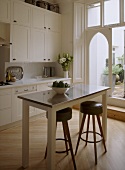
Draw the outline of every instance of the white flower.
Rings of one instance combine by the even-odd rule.
[[[62,61],[65,62],[66,60],[66,58],[62,58]]]

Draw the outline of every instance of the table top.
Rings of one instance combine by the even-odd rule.
[[[53,90],[49,90],[45,91],[35,92],[23,95],[19,95],[18,98],[32,102],[44,105],[50,107],[52,107],[59,104],[65,103],[70,101],[75,100],[89,96],[93,94],[99,93],[100,92],[105,91],[110,89],[109,87],[93,85],[86,85],[82,83],[78,83],[80,84],[75,84],[65,93],[67,94],[55,94],[57,93]]]

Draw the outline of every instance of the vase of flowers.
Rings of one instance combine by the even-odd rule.
[[[58,63],[61,64],[62,67],[64,72],[64,77],[67,78],[68,78],[68,72],[70,68],[70,65],[73,60],[73,56],[72,56],[68,53],[63,53],[62,57],[59,53],[58,58]]]

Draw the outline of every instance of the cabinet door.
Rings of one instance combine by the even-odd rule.
[[[45,19],[45,24],[46,28],[52,31],[59,32],[61,32],[61,15],[53,12],[47,11],[46,10]]]
[[[11,89],[5,89],[7,90],[3,89],[5,90],[0,90],[0,126],[1,126],[11,123],[11,96],[12,98],[11,93]]]
[[[45,43],[45,35],[44,31],[37,29],[32,29],[31,34],[31,40],[32,46],[31,51],[32,49],[31,59],[29,60],[36,62],[43,62],[44,60],[45,55],[44,50],[45,52],[45,48],[44,45],[45,47],[44,41]]]
[[[12,22],[13,22],[20,25],[26,26],[30,26],[30,8],[26,3],[18,1],[14,1],[13,4],[13,17]]]
[[[13,29],[12,34],[13,32],[12,42],[13,46],[12,44],[12,56],[13,60],[22,62],[28,61],[29,53],[29,44],[30,30],[29,28],[17,25],[13,25]]]
[[[0,21],[10,23],[10,1],[6,0],[0,0]]]
[[[48,60],[48,61],[53,62],[57,61],[57,57],[61,50],[61,37],[60,33],[52,32],[53,31],[48,31],[47,33],[46,31],[45,42],[45,55]]]
[[[42,9],[40,9],[36,7],[35,6],[32,10],[32,27],[35,28],[40,29],[44,29],[45,25],[45,11]]]
[[[52,88],[48,87],[48,83],[44,83],[46,84],[41,84],[37,85],[37,91],[41,91],[50,90]],[[36,109],[38,115],[39,114],[41,113],[45,115],[46,113],[46,111],[41,109]],[[45,96],[44,95],[48,95],[45,93],[43,94],[43,99]]]

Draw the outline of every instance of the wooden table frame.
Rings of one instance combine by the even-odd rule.
[[[56,123],[56,111],[67,107],[71,107],[76,104],[80,104],[80,103],[91,99],[100,96],[102,96],[103,111],[102,118],[102,123],[104,134],[105,140],[107,137],[107,90],[109,89],[105,89],[103,90],[93,94],[88,95],[90,96],[85,96],[82,98],[81,98],[66,102],[66,103],[54,106],[55,107],[50,107],[46,106],[23,99],[23,106],[22,129],[22,166],[25,168],[29,166],[29,106],[32,106],[41,109],[46,110],[48,113],[48,127],[47,138],[48,142],[47,157],[47,169],[50,170],[55,170],[55,141]],[[81,121],[81,116],[79,116],[79,117]],[[80,124],[80,121],[79,122]]]

